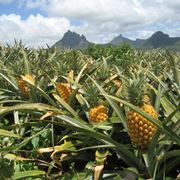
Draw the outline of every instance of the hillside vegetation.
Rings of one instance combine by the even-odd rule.
[[[163,179],[174,180],[180,177],[179,171],[180,153],[179,147],[180,141],[180,55],[163,50],[145,52],[137,51],[126,44],[114,47],[110,46],[103,47],[98,45],[92,45],[84,50],[57,50],[50,48],[37,50],[28,48],[20,43],[16,43],[12,46],[0,46],[0,148],[0,179],[45,179],[80,180],[101,179],[110,180],[125,179],[130,180],[151,179],[158,180]]]

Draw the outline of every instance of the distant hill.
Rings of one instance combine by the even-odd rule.
[[[146,50],[160,48],[165,48],[173,50],[180,51],[180,37],[169,37],[169,35],[164,33],[160,31],[157,31],[150,37],[146,39],[137,39],[134,41],[124,37],[121,35],[116,37],[111,41],[108,43],[114,45],[118,45],[123,43],[126,42],[133,46],[134,47],[138,49],[142,49]]]
[[[146,41],[142,39],[136,39],[135,41],[133,40],[127,39],[129,38],[123,37],[120,33],[120,35],[111,40],[108,44],[115,45],[119,45],[126,42],[127,43],[133,46],[134,47],[138,47],[144,43]]]
[[[122,43],[126,42],[130,44],[133,44],[134,42],[134,41],[124,37],[120,34],[120,35],[111,40],[108,44],[114,45],[118,45]]]
[[[78,49],[85,48],[90,44],[92,44],[88,41],[87,41],[85,36],[83,35],[80,36],[80,35],[75,32],[73,32],[69,30],[64,34],[64,35],[62,39],[54,44],[53,47],[59,48],[63,48]]]
[[[169,35],[164,33],[160,31],[158,31],[155,33],[143,43],[141,48],[146,49],[152,49],[161,48],[165,48],[169,49],[171,46],[171,48],[179,42],[180,44],[180,37],[169,37]],[[180,51],[180,47],[179,45],[179,49]]]
[[[126,42],[133,46],[134,48],[138,49],[147,50],[159,48],[166,48],[171,50],[180,51],[180,37],[169,37],[169,35],[164,33],[160,31],[157,31],[150,37],[146,39],[140,39],[132,40],[122,36],[121,34],[113,39],[108,43],[107,44],[103,44],[103,46],[106,45],[110,44],[111,45],[119,45]],[[90,44],[94,44],[90,42],[89,42],[84,35],[81,35],[81,36],[75,32],[67,31],[64,35],[62,39],[54,44],[53,47],[60,48],[65,48],[78,49],[87,48]]]

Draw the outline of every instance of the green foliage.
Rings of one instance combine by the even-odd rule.
[[[2,158],[1,156],[0,163],[0,179],[4,180],[9,179],[13,176],[14,172],[13,164],[15,163],[8,161],[10,160],[2,159]]]
[[[126,44],[117,47],[92,45],[86,50],[81,51],[77,50],[33,49],[27,48],[21,42],[11,46],[1,47],[0,54],[0,145],[0,179],[21,179],[26,178],[31,179],[35,178],[58,179],[89,179],[101,177],[103,179],[160,179],[171,178],[175,179],[178,175],[178,166],[180,154],[179,147],[180,124],[179,123],[180,85],[179,74],[180,70],[179,61],[180,55],[164,51],[141,52],[133,49]],[[158,127],[158,130],[146,152],[142,152],[133,146],[128,135],[127,121],[127,115],[129,107],[143,116]],[[143,83],[136,75],[134,78],[136,85],[129,91],[131,99],[138,98],[143,85],[149,92],[150,97],[156,110],[159,114],[157,119],[153,118],[132,103],[127,101],[127,97],[125,93],[125,82],[129,82],[132,77],[131,72],[136,70],[146,72],[146,83]],[[108,121],[101,123],[90,123],[88,111],[91,106],[100,104],[105,105],[108,109]],[[71,94],[68,102],[64,101],[60,94],[57,93],[56,84],[58,82],[63,83],[70,88]],[[27,91],[27,96],[24,96],[18,83],[20,76],[23,80]],[[25,77],[26,73],[32,75],[33,81]],[[144,74],[140,73],[143,79],[145,78]],[[114,80],[118,81],[119,85],[115,84]]]
[[[102,57],[108,58],[108,64],[111,68],[112,65],[114,65],[118,66],[121,70],[123,72],[126,74],[129,74],[131,68],[136,60],[135,53],[134,49],[128,44],[126,43],[123,44],[118,46],[106,45],[108,46],[93,45],[89,46],[88,50],[87,48],[87,53],[95,59],[97,60],[98,59]]]

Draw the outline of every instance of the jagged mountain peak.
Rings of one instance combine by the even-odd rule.
[[[87,41],[85,36],[83,35],[79,35],[78,33],[74,32],[73,32],[70,30],[68,30],[64,35],[62,39],[53,45],[53,47],[62,48],[71,48],[75,49],[79,48],[83,48],[87,47],[90,43],[91,42]]]
[[[66,40],[67,39],[68,40],[70,38],[80,38],[80,35],[78,33],[70,31],[69,29],[64,35],[62,39],[62,40],[65,39]]]
[[[121,34],[120,34],[109,42],[108,44],[113,45],[117,45],[121,44],[125,42],[131,45],[135,48],[140,49],[144,49],[144,50],[148,49],[163,48],[168,48],[178,50],[176,51],[180,50],[180,37],[169,37],[169,35],[161,31],[157,31],[148,38],[146,39],[140,39],[132,40],[125,37]],[[81,35],[75,32],[73,32],[70,30],[68,30],[64,35],[62,39],[53,45],[53,47],[62,48],[80,49],[85,48],[89,45],[94,43],[89,42],[83,34]],[[106,44],[102,44],[105,45],[107,45]]]
[[[132,43],[133,41],[125,37],[121,34],[120,35],[111,40],[108,44],[115,45],[117,45],[123,42]]]
[[[81,38],[84,40],[86,40],[86,38],[82,33]]]
[[[161,38],[169,38],[169,35],[161,31],[158,31],[153,34],[152,35],[150,38],[158,38],[156,37]]]
[[[158,31],[153,34],[152,35],[150,38],[148,38],[144,44],[145,47],[150,48],[158,48],[168,46],[174,43],[174,40],[171,38],[170,38],[168,34],[162,32],[162,31]]]

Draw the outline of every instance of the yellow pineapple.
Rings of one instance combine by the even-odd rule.
[[[103,105],[98,105],[98,106],[91,108],[90,107],[89,114],[89,121],[92,122],[103,122],[107,120],[108,118],[108,108],[107,108]]]
[[[136,112],[132,110],[131,109],[128,113],[127,122],[128,129],[128,133],[133,144],[138,148],[142,150],[143,150],[147,149],[150,142],[157,129],[157,127],[152,123],[142,116]],[[157,114],[154,108],[151,104],[149,97],[145,95],[144,86],[145,88],[146,79],[145,75],[141,73],[131,79],[130,83],[128,86],[128,95],[130,102],[137,106],[145,112],[154,118],[157,118]]]
[[[66,85],[62,83],[57,83],[56,86],[56,88],[58,92],[62,98],[65,102],[68,102],[69,99],[71,94],[71,91],[70,87],[69,87]]]
[[[18,85],[21,92],[24,96],[28,96],[29,94],[28,89],[28,85],[27,84],[22,77],[18,80]],[[25,78],[33,82],[34,84],[34,79],[32,75],[28,74],[24,75]]]
[[[85,88],[86,95],[86,99],[90,107],[88,111],[88,116],[89,122],[94,123],[103,122],[107,120],[108,118],[108,103],[101,98],[100,99],[100,95],[99,91],[95,85],[93,83],[90,87],[88,83]]]
[[[27,86],[25,82],[21,77],[18,81],[18,85],[21,92],[24,96],[28,96]]]
[[[123,83],[119,80],[116,79],[112,80],[112,81],[117,88],[120,88],[122,84]]]

